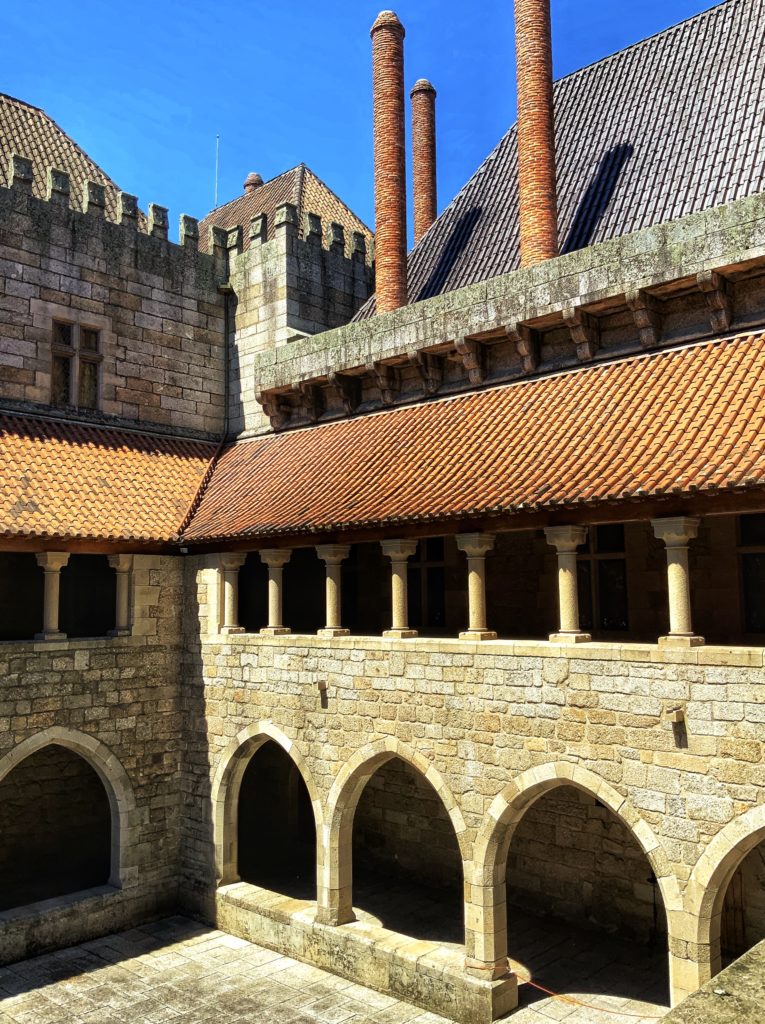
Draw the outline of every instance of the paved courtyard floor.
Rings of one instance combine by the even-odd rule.
[[[261,1024],[450,1024],[445,1019],[187,919],[175,917],[0,969],[0,1024]],[[552,999],[524,984],[521,988],[521,1008],[512,1017],[513,1024],[543,1024],[563,1020],[575,1024],[641,1024],[666,1011],[666,1007],[637,1000],[631,990],[622,985],[617,996],[607,994],[616,969],[644,1000],[650,998],[644,966],[633,979],[623,950],[614,954],[614,943],[605,944],[599,964],[584,960],[576,945],[551,941],[548,929],[537,934],[536,970],[544,970],[546,984],[562,984],[567,992],[602,1009],[588,1009]]]

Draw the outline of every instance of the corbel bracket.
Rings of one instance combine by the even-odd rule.
[[[314,383],[301,382],[297,382],[292,384],[292,390],[300,395],[301,405],[305,410],[309,420],[313,423],[317,422],[326,407],[325,394],[323,388]]]
[[[443,357],[424,351],[415,350],[408,353],[409,362],[415,367],[419,374],[426,394],[433,395],[438,391],[443,382],[444,368]]]
[[[455,348],[460,357],[470,383],[474,385],[481,385],[485,379],[485,359],[484,346],[476,339],[464,338],[455,342]]]
[[[712,330],[721,333],[729,330],[733,321],[733,314],[732,303],[727,280],[715,271],[704,271],[697,274],[697,283],[707,302]]]
[[[583,362],[593,359],[599,347],[599,333],[596,320],[579,307],[572,307],[564,310],[562,314],[565,325],[568,329],[576,349],[578,359]]]
[[[632,289],[625,294],[627,305],[632,314],[635,325],[639,333],[641,347],[650,348],[657,346],[661,339],[662,327],[662,319],[658,300],[644,289]]]
[[[335,372],[331,372],[328,377],[329,384],[336,388],[346,413],[350,415],[356,411],[361,401],[361,381],[359,377]]]
[[[520,322],[512,322],[506,328],[508,337],[515,347],[521,361],[524,373],[532,373],[538,368],[540,360],[540,346],[538,333]]]
[[[386,406],[392,405],[400,390],[400,376],[396,368],[389,364],[375,361],[367,364],[366,369],[373,377],[380,392],[382,404]]]
[[[289,421],[291,417],[291,408],[284,393],[270,391],[258,391],[255,396],[269,420],[273,429],[278,430],[284,427]]]

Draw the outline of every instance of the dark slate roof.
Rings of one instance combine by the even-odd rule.
[[[765,0],[730,0],[555,83],[556,142],[561,248],[570,251],[762,191],[765,186],[765,66],[762,59]],[[514,270],[519,264],[516,132],[513,126],[409,256],[409,296],[412,303]],[[356,315],[360,320],[374,314],[373,298]]]

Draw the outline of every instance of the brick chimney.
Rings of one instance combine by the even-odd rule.
[[[255,191],[263,185],[263,180],[261,175],[255,172],[250,172],[245,180],[243,187],[245,193],[251,193]]]
[[[412,115],[414,201],[414,240],[416,244],[436,219],[437,213],[435,106],[436,91],[431,83],[425,79],[419,79],[411,91]]]
[[[406,304],[408,299],[406,275],[406,178],[405,163],[404,62],[403,51],[404,29],[394,11],[382,11],[371,28],[373,55],[374,164],[375,179],[376,275],[377,312],[384,313]]]
[[[558,255],[558,243],[552,63],[550,0],[515,0],[518,111],[517,130],[520,206],[521,266],[529,266]]]

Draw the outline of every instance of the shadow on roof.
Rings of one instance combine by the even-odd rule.
[[[622,143],[609,149],[602,158],[595,176],[586,190],[580,202],[570,229],[561,250],[563,254],[586,248],[591,242],[615,192],[625,166],[634,153],[634,146],[629,143]]]
[[[417,296],[410,296],[410,302],[419,301],[439,294],[444,291],[450,274],[455,264],[465,249],[482,214],[482,207],[476,206],[466,211],[459,219],[442,247],[439,259],[428,279]]]

